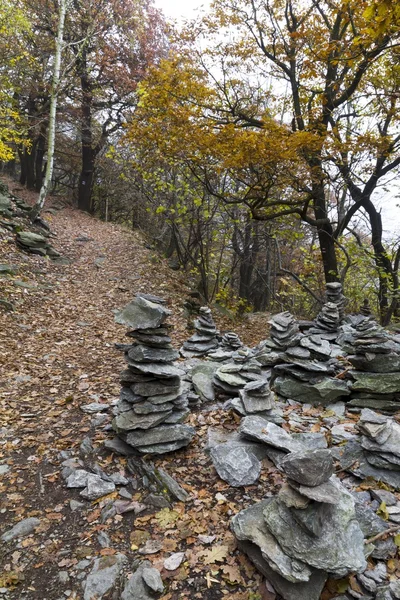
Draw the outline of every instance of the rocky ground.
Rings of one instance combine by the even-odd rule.
[[[152,293],[166,298],[172,311],[173,343],[178,348],[189,336],[183,302],[187,289],[184,275],[169,269],[139,234],[111,224],[102,223],[53,198],[45,217],[55,235],[50,244],[63,258],[56,263],[45,256],[27,254],[15,245],[15,234],[0,226],[0,265],[7,265],[0,277],[0,398],[1,406],[0,443],[0,491],[2,499],[0,511],[0,598],[53,600],[70,599],[94,600],[98,598],[132,600],[160,597],[164,600],[193,599],[271,600],[279,599],[240,550],[228,524],[232,516],[259,501],[278,493],[285,476],[266,458],[257,484],[235,489],[219,478],[205,449],[209,427],[222,427],[226,433],[236,432],[240,419],[231,411],[197,409],[188,420],[196,429],[196,438],[188,448],[152,461],[158,469],[162,467],[188,493],[186,498],[155,499],[149,478],[131,468],[130,461],[105,449],[104,442],[111,438],[107,428],[112,416],[102,407],[87,408],[94,403],[107,407],[117,400],[120,389],[118,375],[124,367],[123,355],[114,346],[115,342],[125,343],[123,326],[115,324],[112,311],[121,308],[138,292]],[[336,426],[336,444],[353,435],[358,415],[345,413],[343,405],[336,411],[291,403],[283,408],[284,429],[290,433],[321,432],[332,442],[331,428]],[[247,344],[253,346],[267,336],[267,314],[235,323],[217,314],[213,314],[220,330],[234,329]],[[81,487],[67,487],[68,476],[81,470],[97,475],[104,487],[104,495],[95,498]],[[328,600],[346,591],[356,598],[364,598],[356,577],[344,580],[329,580],[320,598]],[[394,580],[400,575],[398,555],[385,560],[385,577]],[[357,488],[361,494],[377,485],[368,481]],[[28,227],[22,216],[15,221],[20,229]],[[14,191],[31,203],[33,199],[21,190]],[[348,476],[336,465],[337,476],[344,479]],[[148,560],[136,571],[138,561]],[[380,508],[376,497],[374,509]]]

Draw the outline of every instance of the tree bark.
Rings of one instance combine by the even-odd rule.
[[[48,134],[48,143],[47,162],[45,176],[36,205],[33,208],[30,215],[33,222],[38,217],[44,205],[48,192],[51,181],[53,169],[56,123],[56,115],[57,103],[60,80],[61,62],[61,58],[63,46],[63,38],[65,18],[67,8],[68,0],[60,0],[59,11],[59,18],[56,43],[56,49],[54,61],[54,68],[50,99],[50,108]]]

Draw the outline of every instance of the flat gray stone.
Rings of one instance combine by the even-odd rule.
[[[186,445],[192,440],[195,434],[195,430],[193,427],[183,424],[178,424],[174,425],[162,425],[158,427],[144,431],[138,430],[129,432],[126,438],[127,443],[134,447],[138,447],[142,450],[147,446],[152,446],[169,443],[174,443],[182,441]]]
[[[382,394],[400,393],[400,372],[394,373],[367,373],[359,371],[352,371],[350,376],[355,380],[352,384],[352,388],[354,391],[358,391]]]
[[[156,303],[139,296],[136,297],[136,298],[115,314],[115,321],[119,324],[124,325],[134,330],[138,329],[157,328],[162,324],[170,313],[162,304]]]
[[[157,477],[168,491],[171,496],[175,499],[182,502],[186,502],[189,498],[189,494],[180,486],[176,480],[160,467],[157,470]]]
[[[361,445],[365,449],[372,452],[383,453],[390,453],[396,456],[400,457],[400,425],[392,420],[390,423],[388,421],[387,427],[389,431],[385,441],[381,443],[365,436],[362,437]]]
[[[214,375],[219,365],[213,362],[207,362],[203,364],[197,365],[192,369],[191,373],[193,385],[195,390],[203,401],[211,402],[215,400],[215,392],[213,382]]]
[[[123,553],[110,556],[104,556],[95,560],[93,568],[83,585],[84,589],[84,600],[92,600],[96,597],[96,600],[101,600],[105,594],[114,588],[124,567],[127,563],[127,558]]]
[[[239,428],[240,434],[246,438],[267,444],[275,448],[289,452],[294,452],[302,449],[301,443],[295,440],[283,429],[277,425],[266,420],[258,416],[248,416],[243,419]]]
[[[305,486],[311,487],[318,486],[328,481],[333,473],[334,468],[332,455],[328,449],[318,449],[314,450],[307,450],[289,453],[281,462],[281,467],[290,478]]]
[[[144,582],[150,590],[156,593],[160,594],[164,591],[164,586],[160,574],[158,570],[152,567],[145,567],[142,571],[142,577]]]
[[[297,491],[303,496],[311,500],[322,503],[332,504],[336,504],[340,501],[341,493],[331,480],[329,480],[319,485],[314,487],[310,487],[299,484],[293,481],[290,481],[290,485],[294,486]]]
[[[72,471],[72,473],[67,477],[66,482],[68,488],[81,488],[86,487],[90,473],[82,469],[77,469]]]
[[[40,524],[40,520],[34,517],[30,517],[23,520],[19,522],[1,536],[2,542],[8,542],[16,538],[24,537],[28,535],[34,531]]]
[[[127,582],[121,595],[121,600],[154,600],[155,597],[163,592],[163,586],[160,574],[158,577],[153,573],[154,569],[149,561],[143,561]],[[157,590],[153,590],[155,586]]]
[[[341,486],[335,482],[342,495],[340,502],[336,505],[331,505],[330,518],[324,521],[320,537],[308,534],[299,526],[290,511],[286,506],[275,499],[267,505],[263,512],[268,528],[277,540],[286,554],[316,568],[320,569],[339,577],[344,577],[350,572],[363,572],[367,567],[364,555],[364,537],[356,517],[353,497]]]
[[[109,406],[108,404],[94,402],[92,403],[80,406],[81,410],[86,413],[91,414],[108,410]]]
[[[83,498],[90,500],[95,500],[114,491],[115,491],[115,484],[111,481],[104,481],[100,476],[93,474],[89,474],[87,481],[87,486],[80,494]]]
[[[149,414],[139,415],[132,411],[127,411],[120,414],[113,419],[112,424],[113,427],[116,432],[127,432],[138,429],[143,430],[147,430],[155,427],[163,422],[168,417],[172,414],[172,409],[167,411],[159,412],[154,412]]]
[[[273,570],[268,563],[263,557],[261,551],[257,545],[246,541],[238,541],[239,548],[247,555],[258,571],[262,573],[284,600],[320,600],[321,593],[328,577],[326,572],[318,570],[312,570],[312,574],[308,582],[300,582],[292,583]]]
[[[162,378],[166,378],[183,377],[185,374],[185,372],[177,367],[169,364],[157,363],[141,363],[134,361],[127,357],[127,361],[129,366],[134,369],[134,371],[145,375],[149,375],[158,377]]]
[[[268,530],[263,517],[263,511],[271,500],[264,500],[242,511],[232,518],[231,523],[231,528],[236,538],[241,541],[247,541],[256,545],[260,550],[263,558],[273,570],[292,583],[304,582],[310,579],[312,571],[308,565],[285,554],[277,541]]]
[[[289,508],[305,509],[309,505],[310,501],[307,497],[298,492],[295,488],[288,484],[284,484],[281,488],[279,492],[279,500],[285,504]]]
[[[233,447],[228,444],[222,444],[211,449],[210,454],[215,468],[219,476],[230,485],[234,487],[240,487],[254,484],[258,480],[261,470],[261,463],[255,455],[251,451],[242,446]]]
[[[172,348],[167,349],[159,348],[154,348],[148,347],[144,345],[137,345],[132,347],[128,350],[128,354],[129,358],[133,361],[144,363],[155,363],[159,362],[164,363],[169,363],[174,361],[179,358],[179,353]]]
[[[169,380],[153,380],[148,382],[140,383],[134,383],[131,387],[134,394],[146,397],[153,396],[157,396],[165,394],[177,393],[179,396],[180,390],[180,386],[179,379],[173,381],[177,385],[169,385]]]

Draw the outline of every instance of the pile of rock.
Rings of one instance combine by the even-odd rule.
[[[267,499],[241,512],[232,519],[231,526],[241,548],[250,558],[258,570],[266,576],[284,600],[318,600],[328,576],[341,579],[351,573],[362,573],[366,568],[363,534],[356,518],[354,498],[333,475],[333,461],[329,451],[324,449],[289,452],[281,461],[281,468],[288,476],[288,483],[283,486],[277,497]]]
[[[35,254],[43,256],[55,257],[59,257],[60,255],[49,243],[48,238],[42,235],[35,233],[27,231],[22,231],[16,233],[16,241],[18,246],[23,250],[32,254]]]
[[[269,386],[269,382],[265,379],[259,379],[261,380],[251,381],[244,386],[239,392],[239,397],[231,400],[229,406],[235,410],[240,416],[254,415],[258,415],[274,422],[282,422],[281,415],[275,409],[276,400]]]
[[[347,302],[345,297],[342,292],[343,292],[342,284],[338,282],[326,283],[326,302],[336,304],[338,309],[340,322],[343,322],[345,307]]]
[[[338,307],[334,302],[326,302],[323,306],[320,312],[315,319],[315,323],[314,327],[310,329],[310,333],[318,333],[324,335],[326,339],[335,339],[337,335],[338,328],[341,320]],[[326,338],[327,333],[330,337]]]
[[[367,317],[371,315],[372,313],[371,307],[370,306],[368,298],[364,299],[363,303],[359,310],[360,314]]]
[[[189,415],[187,395],[182,393],[181,377],[186,373],[172,364],[178,357],[178,352],[173,349],[169,335],[170,327],[165,321],[170,312],[164,307],[165,301],[160,298],[139,293],[135,299],[116,315],[115,322],[128,326],[131,330],[127,335],[137,340],[124,352],[128,368],[121,373],[122,386],[120,400],[115,409],[116,416],[113,420],[113,427],[120,438],[139,453],[146,454],[160,454],[176,450],[189,444],[195,433],[193,427],[180,423]]]
[[[351,376],[354,381],[351,385],[352,393],[350,405],[355,406],[373,408],[388,411],[397,411],[400,407],[400,344],[384,330],[370,317],[365,317],[353,328],[347,327],[343,336],[343,349],[349,354],[347,358],[356,370],[351,371]]]
[[[290,347],[296,346],[300,342],[302,335],[300,332],[298,324],[294,316],[290,312],[286,311],[281,313],[274,315],[269,322],[271,326],[270,331],[270,336],[273,346],[277,350],[283,351]]]
[[[218,348],[209,352],[207,357],[211,360],[220,362],[225,361],[231,359],[234,352],[243,347],[243,344],[239,337],[236,333],[232,332],[228,332],[223,335]]]
[[[261,461],[267,457],[279,467],[281,461],[288,452],[307,449],[326,448],[327,444],[325,436],[320,433],[308,433],[290,434],[270,420],[259,415],[254,415],[243,418],[238,432],[228,432],[222,428],[209,428],[207,449],[210,453],[215,469],[220,477],[234,487],[252,485],[258,480],[261,470]]]
[[[199,316],[194,322],[194,327],[196,332],[190,339],[185,342],[180,350],[181,355],[186,358],[202,357],[212,350],[218,348],[217,331],[211,312],[211,310],[207,307],[201,307],[199,311]]]
[[[361,442],[361,446],[363,450],[363,459],[357,466],[357,473],[361,473],[365,477],[373,476],[377,481],[382,481],[400,490],[400,425],[392,419],[368,409],[363,409],[358,425],[358,429],[362,435]]]
[[[239,395],[239,390],[245,387],[245,385],[251,381],[259,381],[265,379],[261,372],[261,365],[252,355],[250,349],[240,349],[232,354],[232,362],[226,364],[222,364],[215,372],[213,382],[219,393],[229,397],[235,397]]]

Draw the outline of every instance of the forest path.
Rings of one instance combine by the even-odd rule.
[[[189,562],[172,573],[163,571],[166,587],[165,600],[183,598],[222,598],[229,592],[230,597],[245,600],[249,589],[257,590],[261,579],[243,556],[237,552],[227,521],[241,495],[218,479],[202,449],[202,440],[209,424],[219,424],[219,417],[214,413],[192,415],[191,423],[197,427],[198,438],[190,448],[158,461],[192,493],[193,501],[187,505],[179,505],[171,521],[154,518],[155,509],[135,519],[132,513],[116,515],[111,522],[101,523],[101,503],[83,501],[83,505],[72,510],[70,500],[82,501],[78,490],[67,489],[63,478],[60,451],[70,451],[76,457],[83,438],[88,436],[94,445],[97,464],[108,472],[125,473],[126,460],[103,451],[103,441],[109,435],[79,408],[94,401],[109,404],[119,396],[118,374],[123,367],[123,356],[114,347],[114,342],[124,342],[124,329],[114,322],[112,310],[122,307],[138,292],[153,293],[167,298],[173,314],[170,320],[174,326],[173,343],[177,348],[188,335],[182,304],[187,290],[185,275],[173,271],[151,250],[146,249],[143,236],[119,226],[99,221],[67,206],[54,214],[45,215],[56,235],[52,244],[71,264],[61,265],[40,257],[23,253],[15,246],[12,234],[4,234],[0,240],[0,263],[16,264],[17,274],[1,278],[1,294],[14,304],[14,312],[0,312],[0,493],[2,497],[0,516],[0,533],[8,531],[19,521],[29,518],[39,518],[40,526],[30,533],[0,546],[0,597],[39,600],[84,599],[83,584],[97,558],[123,552],[130,562],[140,556],[135,552],[147,536],[158,543],[161,549],[148,557],[159,569],[172,551],[185,551]],[[215,582],[210,582],[211,571],[219,571],[212,555],[207,563],[207,548],[196,541],[199,534],[215,536],[224,567]],[[260,330],[259,324],[246,322],[234,329],[249,342]],[[109,542],[100,542],[98,537],[101,532],[108,534]],[[186,588],[190,570],[191,576],[190,591]],[[140,493],[133,500],[141,501]]]

